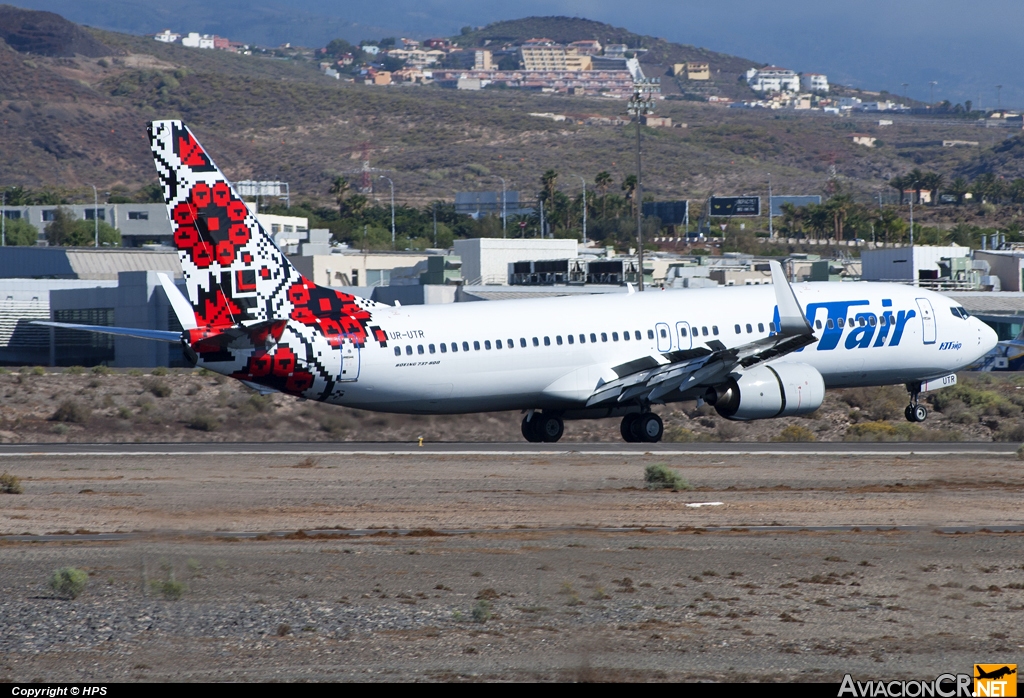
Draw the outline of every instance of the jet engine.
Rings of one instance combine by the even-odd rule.
[[[720,416],[730,419],[743,421],[804,414],[812,412],[822,404],[826,388],[821,374],[812,366],[802,363],[778,363],[773,365],[764,365],[731,374],[723,384],[709,388],[704,398],[707,403],[714,406]]]

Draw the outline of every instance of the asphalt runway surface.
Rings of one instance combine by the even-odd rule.
[[[189,444],[37,444],[0,446],[0,469],[21,478],[24,494],[0,496],[0,681],[333,681],[556,681],[807,680],[933,679],[939,672],[971,672],[973,662],[1014,661],[1024,647],[1017,629],[1024,606],[1024,473],[1013,444],[594,444],[195,443]],[[55,568],[76,566],[89,574],[85,593],[72,601],[46,585]],[[644,467],[662,463],[688,480],[691,489],[651,490],[644,487]]]

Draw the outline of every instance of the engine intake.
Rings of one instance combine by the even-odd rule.
[[[714,407],[720,416],[730,419],[742,421],[806,414],[815,411],[824,401],[825,388],[822,376],[814,367],[801,363],[779,363],[772,365],[763,365],[750,370],[731,374],[725,383],[708,389],[704,400]]]

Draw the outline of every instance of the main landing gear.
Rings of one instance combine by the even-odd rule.
[[[624,441],[632,443],[642,442],[655,443],[660,441],[664,432],[663,422],[659,416],[651,411],[642,413],[630,413],[623,417],[620,427],[620,432]]]
[[[559,441],[564,432],[564,424],[562,418],[556,415],[534,412],[523,418],[522,425],[522,433],[526,440],[532,443],[546,442],[551,443]]]
[[[910,403],[905,409],[905,418],[910,422],[924,422],[928,415],[928,411],[924,405],[919,404],[918,400],[920,392],[921,383],[907,383],[906,387],[910,397]]]

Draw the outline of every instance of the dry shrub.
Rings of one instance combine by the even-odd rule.
[[[811,430],[799,425],[791,424],[783,429],[777,436],[773,437],[772,441],[781,442],[789,442],[800,443],[813,442],[817,440],[815,435]]]
[[[687,490],[693,489],[691,485],[677,472],[669,468],[663,464],[653,464],[646,467],[644,478],[648,489],[670,489],[674,491]]]
[[[74,400],[64,400],[58,407],[49,420],[70,423],[85,423],[91,417],[91,409]]]
[[[88,577],[87,573],[79,569],[71,567],[65,567],[59,569],[54,573],[49,582],[49,586],[55,593],[64,598],[73,599],[80,595],[84,590],[88,581]]]
[[[0,477],[0,493],[9,494],[20,494],[24,492],[23,487],[19,478],[6,472],[4,472]]]

